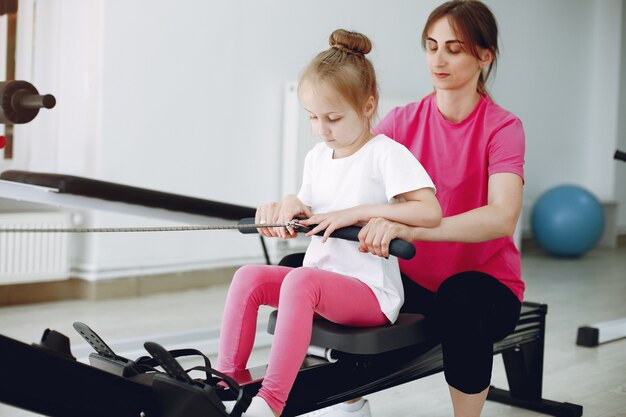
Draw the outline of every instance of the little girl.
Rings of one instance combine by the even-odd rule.
[[[300,223],[307,225],[319,225],[306,234],[312,237],[301,268],[266,265],[250,265],[242,267],[235,273],[227,298],[221,332],[217,368],[224,372],[244,371],[253,346],[259,305],[280,307],[265,379],[245,415],[249,417],[273,417],[281,414],[310,342],[313,318],[316,314],[336,323],[352,326],[378,326],[395,322],[403,300],[403,292],[397,258],[385,258],[358,251],[358,243],[327,237],[336,229],[381,217],[413,226],[435,227],[442,217],[433,182],[421,165],[405,147],[383,135],[373,136],[369,130],[378,105],[378,90],[373,66],[365,56],[371,49],[371,41],[362,34],[337,29],[329,38],[330,48],[317,55],[301,74],[298,89],[300,101],[310,115],[312,129],[323,140],[306,155],[302,185],[298,195],[287,196],[281,202],[259,207],[256,217],[256,223],[283,223],[298,217],[308,217]],[[294,230],[277,229],[259,229],[262,235],[287,238],[295,235]],[[325,229],[324,237],[312,236]]]

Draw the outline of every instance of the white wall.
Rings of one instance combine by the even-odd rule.
[[[378,0],[321,0],[311,3],[277,0],[168,1],[163,0],[28,0],[36,5],[31,80],[41,89],[56,95],[59,105],[26,127],[22,141],[17,140],[15,163],[0,165],[1,169],[16,168],[74,174],[250,206],[279,198],[283,84],[297,78],[300,69],[319,51],[326,48],[329,32],[339,27],[363,31],[375,42],[371,57],[377,69],[382,96],[421,97],[431,89],[419,40],[423,22],[439,1],[388,1],[383,8]],[[611,159],[619,133],[626,131],[618,116],[619,86],[623,31],[623,0],[590,2],[585,0],[523,1],[488,0],[500,23],[502,55],[492,92],[496,101],[522,118],[527,133],[526,198],[529,203],[551,185],[574,182],[594,190],[602,199],[616,199],[620,172]],[[75,263],[84,276],[94,278],[121,276],[133,271],[198,267],[238,262],[260,256],[257,239],[232,233],[169,235],[92,235],[81,243]],[[148,220],[94,212],[86,218],[91,225],[155,224]],[[620,225],[626,224],[622,203]]]
[[[626,234],[626,162],[616,161],[615,174],[615,184],[616,196],[619,203],[619,209],[617,221],[622,234]],[[621,76],[619,86],[618,125],[618,130],[617,147],[624,152],[626,152],[626,116],[626,77]],[[626,72],[626,23],[626,0],[622,7],[622,19],[621,54],[620,73]]]

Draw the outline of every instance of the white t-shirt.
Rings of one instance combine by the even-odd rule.
[[[378,135],[369,141],[355,153],[345,158],[333,159],[333,151],[323,142],[316,145],[306,156],[304,166],[303,181],[298,197],[304,204],[311,207],[313,213],[324,213],[353,207],[361,205],[394,203],[396,195],[423,188],[436,189],[431,179],[422,166],[408,149],[384,135]],[[387,259],[358,251],[358,242],[330,238],[323,244],[320,237],[313,236],[306,252],[303,265],[335,272],[359,279],[370,287],[379,301],[381,310],[392,323],[396,320],[404,298],[403,290],[397,258],[391,256]]]

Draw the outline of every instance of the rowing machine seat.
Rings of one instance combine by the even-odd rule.
[[[425,316],[420,314],[401,313],[395,323],[391,325],[372,327],[355,327],[342,325],[320,318],[316,318],[313,323],[311,345],[352,354],[376,354],[402,348],[421,343],[425,341],[424,330],[424,324]],[[304,257],[304,253],[294,253],[286,256],[280,261],[279,265],[290,267],[301,267]],[[267,330],[269,334],[274,334],[278,311],[274,310],[270,315]]]
[[[417,344],[424,342],[424,323],[425,315],[402,313],[393,325],[373,327],[355,327],[340,325],[324,319],[315,319],[313,323],[311,345],[353,354],[377,354]],[[270,315],[268,326],[268,333],[274,334],[278,310],[274,310]]]

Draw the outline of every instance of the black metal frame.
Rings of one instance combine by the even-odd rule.
[[[509,387],[509,391],[491,387],[488,396],[488,400],[526,409],[550,415],[562,417],[575,416],[581,416],[583,412],[583,407],[579,405],[565,402],[558,402],[542,398],[544,353],[545,345],[545,334],[547,305],[525,302],[525,306],[537,307],[536,311],[532,313],[532,317],[522,315],[513,336],[505,339],[497,344],[502,345],[496,350],[502,354]],[[522,343],[507,343],[507,341],[514,338],[519,329],[527,324],[529,327],[538,326],[536,339]]]
[[[286,417],[297,415],[357,397],[389,388],[443,371],[443,359],[440,345],[435,346],[425,343],[375,355],[354,355],[338,353],[340,359],[336,364],[310,358],[301,370],[295,383],[283,414]],[[520,319],[513,333],[503,340],[494,344],[494,354],[502,354],[510,390],[491,387],[488,396],[489,400],[556,416],[578,417],[582,415],[582,406],[542,399],[543,357],[545,337],[545,317],[547,313],[547,305],[525,302]],[[259,388],[261,381],[258,377],[255,381],[240,380],[253,395]],[[252,371],[251,374],[259,375],[263,367]],[[324,368],[332,368],[330,372]]]
[[[73,359],[55,352],[20,342],[0,334],[0,367],[2,374],[0,381],[0,402],[8,404],[34,412],[49,416],[70,417],[108,417],[117,416],[139,417],[143,411],[146,417],[160,416],[160,410],[157,398],[150,385],[118,376],[78,362]]]
[[[12,405],[49,416],[77,417],[86,415],[95,416],[138,417],[183,417],[181,414],[162,414],[163,400],[152,386],[152,375],[146,374],[125,378],[97,368],[77,362],[68,356],[37,346],[28,345],[0,335],[0,367],[4,376],[0,380],[0,401]],[[283,413],[285,417],[294,416],[356,397],[386,389],[443,371],[442,356],[440,346],[423,343],[375,355],[355,355],[338,352],[338,361],[334,363],[314,357],[307,357],[299,373]],[[522,314],[515,330],[511,335],[494,345],[494,353],[503,355],[510,391],[490,387],[488,399],[554,416],[567,417],[582,417],[582,406],[542,399],[543,359],[547,305],[524,302]],[[254,395],[259,389],[266,367],[260,366],[234,376],[249,395]],[[207,417],[207,409],[186,407],[184,417]],[[195,394],[197,387],[185,391],[183,386],[182,391],[186,392],[185,400],[204,404]],[[221,397],[228,399],[228,391],[224,390]]]

